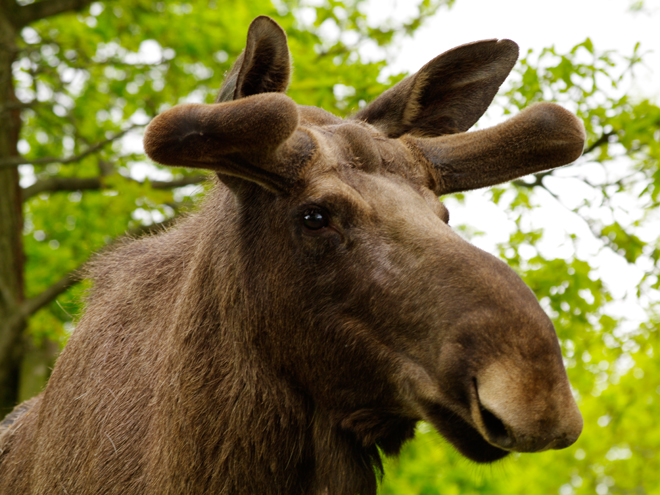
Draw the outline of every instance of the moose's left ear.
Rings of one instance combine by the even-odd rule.
[[[250,25],[245,49],[234,64],[226,78],[215,102],[225,102],[261,93],[272,92],[285,92],[289,84],[291,69],[291,62],[285,32],[274,20],[266,16],[258,16]]]
[[[441,54],[423,67],[415,74],[405,79],[385,92],[368,106],[357,113],[353,118],[370,123],[392,139],[407,133],[420,137],[432,137],[466,131],[477,121],[489,106],[498,89],[513,67],[518,57],[518,46],[510,40],[485,40],[460,46]]]

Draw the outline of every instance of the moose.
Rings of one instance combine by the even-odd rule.
[[[0,494],[376,494],[382,455],[396,455],[421,420],[431,423],[462,455],[478,463],[495,462],[511,452],[534,452],[568,447],[580,436],[583,420],[573,398],[554,327],[532,292],[506,264],[465,241],[448,226],[448,213],[439,196],[484,187],[573,162],[583,152],[585,128],[575,116],[555,104],[538,103],[495,127],[466,133],[485,111],[518,58],[518,46],[510,40],[487,40],[463,45],[442,54],[345,120],[318,108],[298,105],[286,95],[292,64],[284,31],[273,19],[258,16],[249,27],[246,47],[227,75],[215,104],[179,104],[155,117],[143,136],[146,154],[158,164],[210,169],[214,186],[200,208],[167,231],[125,243],[91,261],[86,274],[94,281],[84,313],[65,347],[42,394],[18,406],[3,422],[0,440]]]

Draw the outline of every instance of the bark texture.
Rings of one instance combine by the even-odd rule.
[[[22,220],[21,198],[17,167],[0,168],[0,251],[3,255],[0,259],[0,414],[4,414],[16,403],[18,396],[18,379],[22,354],[21,338],[25,325],[24,318],[16,318],[17,309],[23,298],[23,283],[22,279],[23,253],[21,242]],[[0,160],[10,158],[17,155],[17,143],[20,127],[20,116],[18,108],[13,110],[11,104],[16,101],[13,90],[11,67],[16,55],[15,39],[18,33],[11,20],[6,1],[0,4]]]
[[[13,0],[0,0],[0,254],[0,351],[0,416],[5,414],[18,402],[22,361],[27,355],[30,345],[26,346],[23,338],[27,317],[33,313],[33,309],[44,305],[25,304],[23,280],[24,254],[22,243],[22,230],[23,224],[22,203],[25,199],[19,184],[18,164],[26,162],[19,155],[17,148],[21,124],[21,106],[14,93],[12,65],[18,55],[17,42],[22,28],[33,22],[67,12],[81,9],[90,4],[91,0],[44,0],[21,6]],[[43,294],[27,303],[38,303],[46,300]],[[52,294],[57,287],[49,289]]]

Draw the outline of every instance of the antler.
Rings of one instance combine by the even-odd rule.
[[[212,104],[185,104],[176,106],[159,115],[149,124],[144,137],[145,152],[153,160],[164,165],[183,166],[208,169],[256,182],[271,190],[278,192],[287,189],[287,178],[294,172],[284,165],[286,161],[275,157],[291,146],[282,146],[294,133],[298,127],[299,117],[297,105],[292,99],[281,93],[263,93],[228,102]]]
[[[313,141],[305,131],[298,128],[299,120],[298,106],[284,94],[290,77],[290,60],[285,32],[276,22],[265,16],[259,16],[251,23],[248,33],[246,48],[232,68],[219,94],[216,104],[189,104],[179,105],[157,116],[147,128],[144,139],[145,151],[150,158],[161,164],[209,169],[218,172],[222,180],[231,175],[257,183],[274,192],[285,192],[296,179],[302,168],[316,150]],[[227,181],[235,185],[236,181]]]
[[[540,103],[529,107],[516,116],[503,123],[488,129],[431,138],[418,138],[406,135],[402,139],[420,150],[429,162],[431,173],[436,181],[435,193],[439,195],[491,186],[529,174],[568,164],[576,160],[582,153],[586,136],[583,124],[576,116],[559,106],[551,103]]]

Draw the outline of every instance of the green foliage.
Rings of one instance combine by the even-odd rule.
[[[420,426],[416,440],[407,445],[400,460],[388,462],[382,494],[553,494],[660,493],[660,431],[653,422],[659,416],[660,370],[657,304],[660,287],[660,247],[657,231],[660,190],[660,108],[653,102],[630,94],[631,81],[645,54],[637,45],[628,57],[614,52],[600,53],[589,39],[563,54],[551,48],[525,54],[505,95],[497,101],[505,113],[513,113],[537,101],[558,101],[584,120],[588,138],[586,155],[573,167],[489,190],[488,197],[508,215],[516,229],[496,249],[534,291],[556,325],[569,373],[585,419],[584,434],[570,449],[531,455],[515,455],[491,467],[475,466],[464,459],[425,424]],[[416,18],[404,20],[389,19],[379,26],[370,25],[359,0],[313,2],[255,0],[248,2],[232,0],[165,2],[122,0],[93,4],[86,11],[41,21],[25,29],[14,73],[18,97],[30,106],[23,112],[21,152],[31,159],[80,155],[97,144],[131,128],[126,136],[71,164],[22,166],[23,181],[100,177],[101,190],[41,192],[25,202],[26,295],[38,294],[126,231],[174,217],[198,201],[200,185],[171,190],[156,188],[142,178],[179,179],[194,174],[186,169],[166,170],[145,162],[138,145],[141,129],[157,113],[181,101],[212,101],[226,71],[244,45],[248,24],[259,13],[274,16],[288,32],[295,70],[289,93],[298,103],[319,106],[342,116],[350,113],[404,76],[398,75],[385,82],[377,82],[387,57],[365,62],[358,53],[366,42],[387,49],[399,33],[412,34],[424,19],[449,2],[422,0]],[[631,301],[649,315],[644,321],[632,320],[614,308],[614,290],[603,281],[596,257],[604,252],[638,268],[642,274]],[[569,211],[581,220],[599,247],[597,254],[580,252],[581,237],[571,234],[561,241],[571,254],[560,258],[547,252],[548,226],[533,222],[536,211],[549,206]],[[29,331],[38,341],[46,338],[64,343],[80,307],[84,285],[79,284],[30,319]],[[586,192],[578,200],[563,193],[562,185],[578,181]],[[454,227],[468,236],[480,234],[467,224]],[[469,193],[454,198],[469,208]]]

